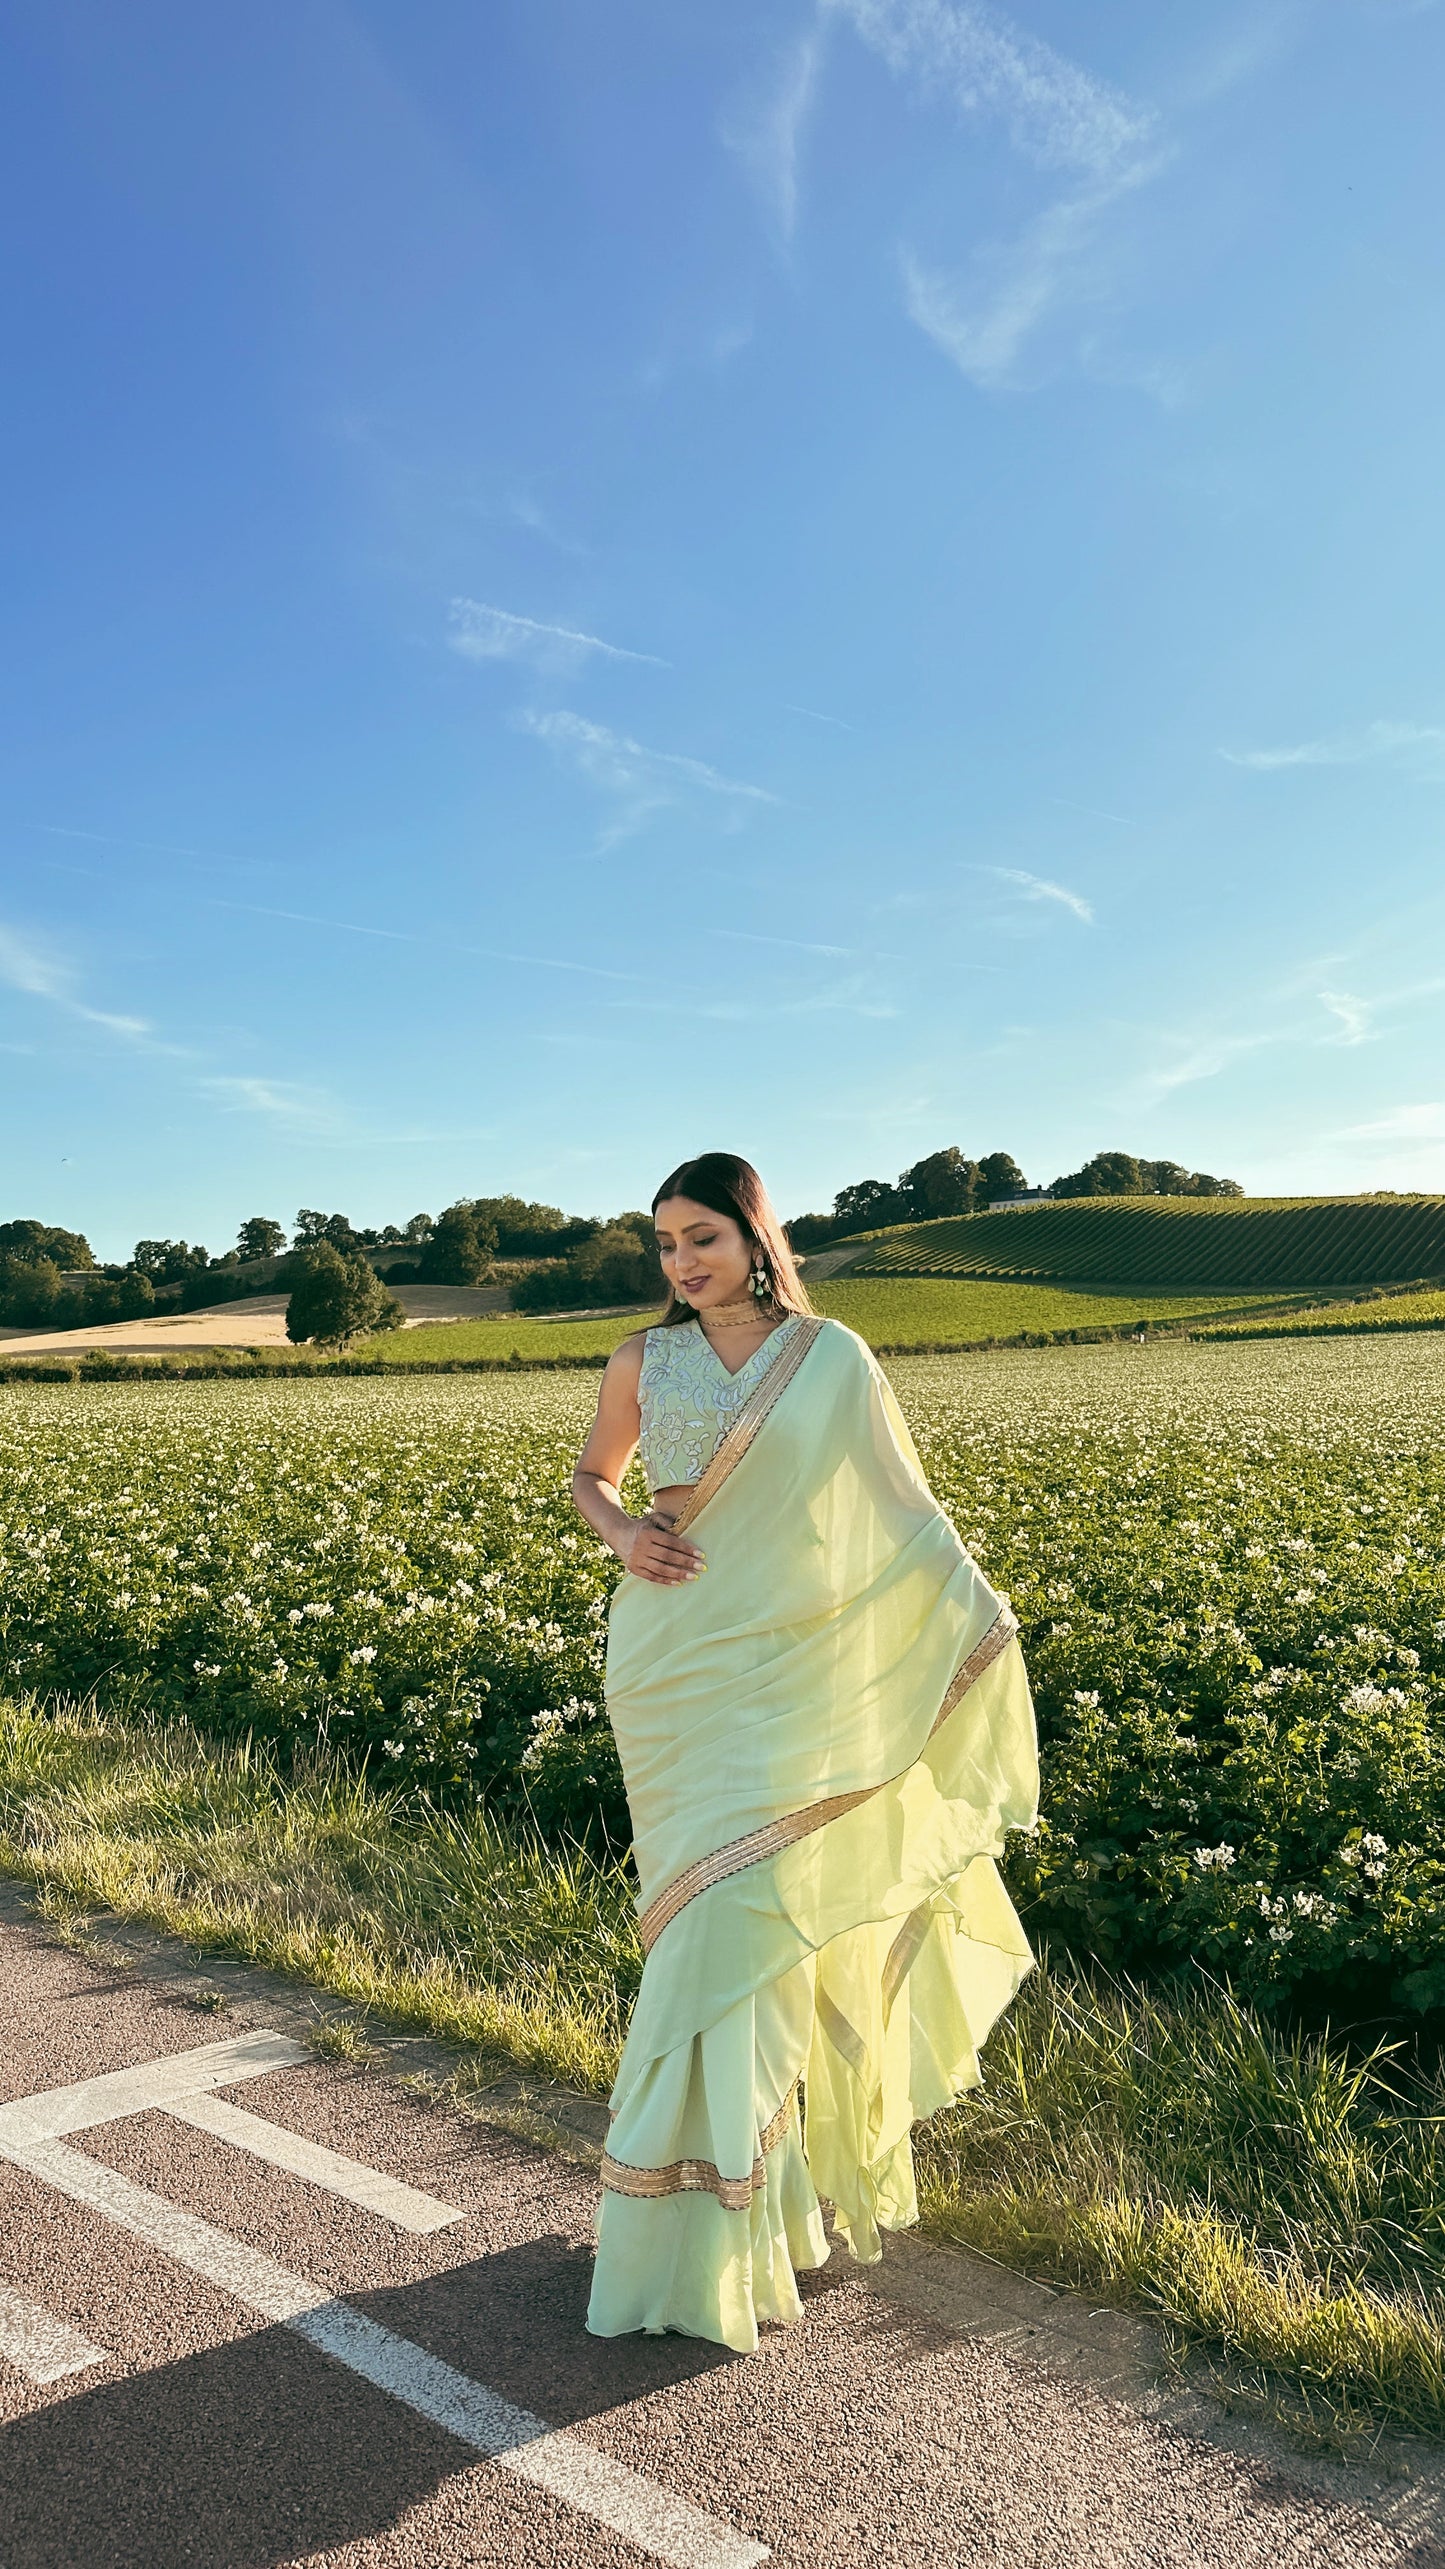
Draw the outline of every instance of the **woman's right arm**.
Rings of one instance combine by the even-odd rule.
[[[623,1506],[619,1487],[640,1439],[639,1382],[644,1340],[639,1333],[616,1350],[604,1371],[594,1425],[572,1475],[572,1496],[582,1517],[634,1575],[658,1584],[678,1584],[697,1576],[703,1565],[702,1554],[684,1538],[673,1534],[666,1519],[654,1517],[636,1518]]]

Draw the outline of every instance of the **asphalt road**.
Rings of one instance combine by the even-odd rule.
[[[266,2041],[265,1999],[214,2015],[16,1926],[0,1926],[0,2563],[6,2569],[257,2569],[298,2562],[344,2569],[451,2569],[451,2564],[567,2563],[567,2569],[742,2569],[755,2560],[863,2569],[969,2562],[1021,2569],[1151,2569],[1157,2564],[1445,2568],[1445,2543],[1420,2520],[1386,2522],[1364,2486],[1225,2448],[1019,2352],[1022,2333],[961,2326],[922,2249],[895,2250],[912,2299],[891,2298],[840,2260],[804,2285],[807,2322],[745,2359],[682,2339],[595,2342],[583,2330],[595,2185],[585,2167],[420,2099],[387,2074],[308,2056],[283,2032]]]

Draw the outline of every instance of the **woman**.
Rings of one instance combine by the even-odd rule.
[[[627,1339],[611,1358],[572,1487],[580,1512],[626,1566],[611,1610],[606,1688],[633,1820],[645,1970],[612,2101],[589,2328],[600,2335],[671,2328],[751,2351],[759,2322],[800,2316],[795,2271],[827,2261],[820,2193],[856,2259],[876,2260],[882,2231],[916,2219],[910,2127],[979,2081],[977,2050],[1031,1965],[1030,1950],[994,1865],[1008,1829],[1033,1824],[1038,1786],[1032,1708],[1010,1609],[983,1579],[929,1491],[888,1379],[852,1331],[813,1314],[760,1177],[745,1160],[711,1152],[676,1169],[653,1199],[659,1252],[671,1292],[661,1323]],[[639,1444],[653,1504],[641,1520],[623,1508],[619,1486]]]

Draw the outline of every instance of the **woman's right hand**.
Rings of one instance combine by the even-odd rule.
[[[668,1517],[654,1513],[635,1521],[624,1545],[617,1547],[625,1567],[633,1575],[656,1584],[682,1584],[700,1575],[706,1568],[705,1558],[698,1548],[671,1530],[672,1522]]]

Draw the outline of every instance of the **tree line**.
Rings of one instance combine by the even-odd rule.
[[[494,1279],[503,1263],[523,1268],[509,1277],[513,1307],[529,1312],[644,1302],[659,1290],[651,1213],[634,1209],[606,1219],[566,1215],[559,1207],[506,1194],[459,1199],[436,1216],[418,1212],[401,1225],[358,1227],[345,1214],[300,1207],[290,1232],[270,1216],[242,1221],[233,1247],[214,1259],[203,1244],[164,1238],[140,1238],[125,1263],[98,1264],[84,1235],[29,1218],[0,1223],[0,1324],[36,1329],[72,1327],[200,1308],[264,1291],[320,1290],[319,1277],[335,1302],[338,1267],[350,1278],[348,1307],[367,1312],[366,1326],[387,1326],[375,1313],[400,1309],[370,1284],[425,1283],[466,1287]],[[870,1177],[841,1188],[829,1213],[799,1214],[786,1227],[798,1253],[889,1225],[977,1212],[1030,1191],[1017,1159],[1002,1150],[975,1159],[951,1145],[919,1159],[893,1183]],[[1174,1164],[1110,1150],[1045,1189],[1052,1198],[1113,1195],[1240,1196],[1239,1184]]]
[[[1078,1171],[1055,1178],[1044,1190],[1031,1190],[1016,1159],[1007,1152],[993,1152],[976,1161],[952,1145],[926,1156],[901,1173],[895,1185],[878,1178],[863,1179],[838,1191],[831,1213],[803,1214],[787,1225],[795,1248],[805,1250],[867,1230],[984,1211],[1001,1202],[1038,1192],[1055,1199],[1101,1196],[1148,1195],[1239,1198],[1245,1190],[1234,1180],[1191,1171],[1172,1161],[1143,1159],[1117,1150],[1098,1153]]]

